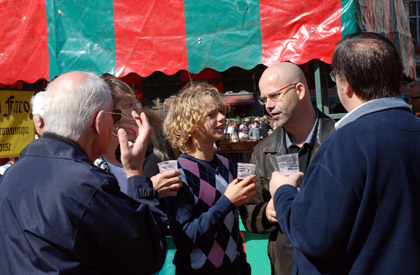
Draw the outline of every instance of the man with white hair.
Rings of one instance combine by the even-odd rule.
[[[113,118],[121,114],[112,111],[112,100],[110,91],[103,79],[93,73],[71,72],[54,79],[47,88],[45,95],[45,131],[42,138],[35,140],[27,147],[25,156],[4,175],[0,184],[0,274],[39,274],[44,273],[67,274],[149,274],[157,272],[163,265],[166,249],[165,237],[166,233],[165,216],[158,208],[157,192],[153,189],[151,181],[142,175],[143,161],[150,130],[146,115],[132,111],[132,115],[138,126],[125,126],[137,135],[131,139],[122,125],[118,132],[121,150],[121,160],[128,178],[128,195],[121,193],[116,179],[113,175],[95,167],[92,161],[107,151],[114,127]]]

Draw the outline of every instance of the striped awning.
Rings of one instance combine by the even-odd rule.
[[[393,40],[401,55],[406,73],[415,77],[412,41],[407,17],[401,0],[324,0],[320,1],[306,0],[242,0],[230,1],[212,0],[150,0],[146,1],[128,0],[17,0],[0,1],[0,15],[2,19],[0,26],[0,84],[11,84],[19,80],[32,83],[40,79],[50,80],[56,76],[74,70],[92,71],[100,74],[108,73],[121,77],[134,73],[145,77],[156,71],[171,75],[181,70],[197,73],[208,67],[220,72],[234,66],[250,69],[259,64],[269,65],[282,61],[291,61],[300,65],[316,58],[330,64],[335,44],[346,34],[361,31],[374,31],[385,35]]]

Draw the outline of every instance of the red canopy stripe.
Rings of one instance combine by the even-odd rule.
[[[135,72],[142,76],[148,76],[157,70],[161,71],[169,75],[175,74],[178,70],[187,68],[185,32],[184,7],[183,1],[175,0],[156,0],[150,1],[124,0],[114,1],[114,19],[116,62],[116,76],[123,76]]]
[[[341,1],[333,0],[314,1],[310,0],[303,0],[299,1],[289,0],[278,1],[268,0],[260,0],[260,19],[262,42],[262,52],[263,58],[262,63],[268,66],[281,61],[291,61],[297,64],[302,64],[314,59],[319,59],[327,63],[331,63],[333,50],[335,49],[335,43],[341,40],[341,24],[340,17]]]
[[[12,1],[0,1],[0,17],[3,21],[0,25],[0,32],[1,36],[0,41],[0,82],[4,84],[12,84],[19,80],[24,80],[30,83],[36,82],[40,78],[48,79],[49,75],[49,64],[48,39],[45,1],[36,1],[14,0]]]

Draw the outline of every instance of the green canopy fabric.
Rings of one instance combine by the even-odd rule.
[[[415,79],[415,68],[412,42],[407,18],[401,0],[325,0],[321,1],[303,0],[215,0],[211,1],[197,0],[150,0],[146,1],[124,0],[57,0],[35,1],[25,0],[15,1],[0,1],[0,13],[3,22],[0,26],[0,84],[11,84],[19,80],[32,83],[42,78],[48,80],[66,72],[75,70],[90,71],[101,74],[108,73],[121,77],[133,72],[145,77],[156,71],[171,75],[182,69],[196,74],[206,68],[222,71],[234,66],[250,69],[259,64],[269,65],[282,61],[290,61],[300,65],[316,58],[329,64],[337,42],[347,34],[362,31],[373,31],[383,34],[392,39],[400,53],[406,74]]]

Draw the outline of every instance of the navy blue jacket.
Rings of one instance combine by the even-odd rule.
[[[80,146],[68,140],[46,133],[43,138],[32,142],[27,148],[24,157],[5,174],[0,185],[0,274],[148,274],[156,272],[162,267],[166,254],[165,232],[165,218],[162,212],[157,208],[158,202],[150,181],[141,176],[129,178],[130,197],[120,192],[116,178],[112,175],[94,166]]]
[[[280,226],[295,248],[292,271],[296,274],[420,274],[420,120],[405,109],[394,108],[367,114],[344,126],[336,131],[324,142],[308,168],[300,192],[290,185],[280,187],[273,198]]]

